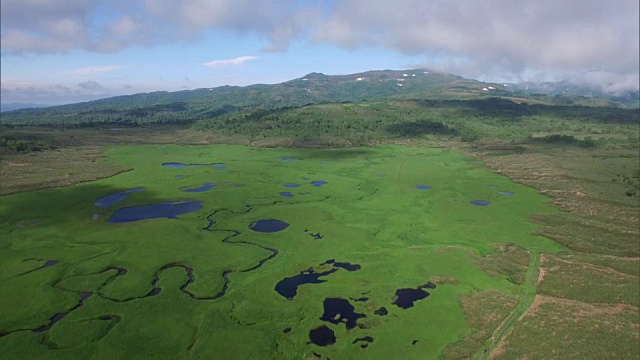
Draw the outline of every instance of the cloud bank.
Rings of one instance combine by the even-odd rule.
[[[204,67],[218,68],[231,65],[240,65],[250,60],[258,59],[257,58],[256,56],[241,56],[232,59],[220,60],[215,60],[202,64]]]
[[[95,52],[115,52],[135,44],[148,46],[197,40],[209,29],[222,29],[241,34],[257,35],[266,41],[263,51],[285,51],[293,41],[311,44],[326,44],[349,49],[376,47],[424,57],[425,62],[419,65],[443,69],[466,76],[529,80],[568,77],[598,68],[599,76],[589,76],[614,89],[638,87],[639,47],[639,2],[635,0],[619,0],[607,2],[600,0],[542,0],[523,2],[508,0],[394,0],[316,0],[307,2],[292,0],[130,0],[97,1],[85,0],[3,0],[1,4],[1,39],[3,55],[64,52],[79,49]],[[98,8],[110,15],[99,21]]]

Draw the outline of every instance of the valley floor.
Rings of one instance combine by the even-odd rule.
[[[524,153],[502,143],[471,144],[452,141],[403,141],[405,145],[335,149],[271,149],[234,146],[175,146],[164,143],[203,144],[226,140],[190,130],[173,129],[149,134],[73,133],[67,139],[78,143],[43,152],[2,155],[0,190],[0,201],[3,245],[2,284],[4,294],[0,346],[5,355],[60,358],[89,352],[107,354],[114,346],[131,355],[143,348],[145,356],[211,356],[226,354],[230,358],[308,357],[385,358],[401,355],[405,358],[632,358],[640,353],[640,263],[639,206],[633,178],[638,172],[638,151],[528,145]],[[95,209],[94,201],[101,196],[140,186],[148,189],[123,201],[133,206],[189,196],[203,201],[206,214],[180,216],[186,221],[154,220],[128,227],[104,222],[114,210]],[[294,300],[284,299],[272,290],[278,281],[312,267],[316,272],[333,271],[326,284],[301,286]],[[354,328],[322,320],[322,298],[343,297],[365,318]],[[281,237],[245,234],[248,222],[271,217],[294,220]],[[404,311],[393,304],[396,289],[417,289],[428,281],[434,285],[429,297]],[[310,330],[326,323],[339,339],[334,346],[307,345]],[[165,169],[162,162],[223,163],[231,170]],[[28,330],[47,326],[49,316],[71,309],[70,316],[40,333]],[[206,193],[185,193],[179,187],[200,185],[215,180],[217,187]],[[331,258],[363,267],[355,272],[322,263]],[[350,342],[368,336],[375,339],[364,348]],[[77,293],[92,293],[76,312]],[[187,250],[171,236],[191,239]],[[213,298],[227,290],[219,302],[205,302],[196,298]],[[471,200],[490,200],[487,207],[469,205]],[[288,145],[286,138],[256,145]],[[329,184],[317,188],[306,183],[317,179]],[[277,249],[278,256],[268,259],[264,249]],[[285,183],[299,183],[304,190],[284,188]],[[321,233],[324,238],[316,241],[305,231]],[[61,263],[38,270],[48,259]],[[172,354],[168,342],[185,352]],[[384,306],[392,316],[375,315]],[[156,288],[162,290],[159,296],[145,297]],[[123,146],[132,143],[159,144],[142,146]],[[231,346],[244,338],[242,349]],[[294,198],[286,198],[278,192],[290,192]],[[131,245],[132,234],[142,242]],[[261,271],[245,272],[259,264]],[[140,334],[140,323],[150,330]],[[300,160],[278,162],[279,157]]]

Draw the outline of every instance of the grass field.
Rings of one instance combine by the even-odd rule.
[[[99,164],[134,169],[106,179],[62,188],[33,191],[3,196],[0,205],[2,248],[0,268],[3,293],[0,309],[0,350],[9,358],[135,357],[244,359],[249,358],[396,358],[419,359],[468,356],[482,353],[488,338],[513,311],[526,310],[535,293],[539,253],[547,254],[546,262],[568,253],[569,248],[532,232],[544,230],[529,217],[559,214],[536,190],[519,184],[447,149],[388,146],[339,149],[269,149],[227,145],[207,146],[146,145],[113,147]],[[152,204],[185,199],[201,201],[203,209],[173,218],[124,223],[112,223],[105,221],[120,207]],[[363,316],[351,330],[338,321],[321,321],[325,298],[344,298]],[[291,301],[273,290],[280,281],[311,268],[317,272],[330,272],[321,284],[301,284]],[[416,289],[430,281],[435,285],[426,299],[419,300],[406,310],[394,304],[397,289]],[[326,325],[335,333],[336,343],[324,347],[309,343],[310,330]],[[277,233],[259,233],[249,229],[249,224],[262,219],[279,219],[290,226]],[[100,197],[142,187],[146,188],[105,209],[93,204]],[[357,272],[326,263],[329,259],[361,265]],[[183,192],[211,182],[217,185],[207,192]],[[161,166],[172,162],[207,165],[171,168]],[[373,337],[365,349],[355,339]],[[473,200],[488,200],[489,206],[472,206]],[[51,326],[51,319],[60,313],[69,313]],[[624,299],[631,299],[634,290],[620,292]],[[387,316],[374,314],[383,306],[389,311]],[[324,186],[312,186],[312,181],[327,181]],[[209,165],[222,162],[227,170]],[[427,190],[416,189],[417,185],[433,186]],[[290,192],[294,197],[282,197],[279,192]],[[300,184],[287,188],[283,184]]]
[[[537,233],[566,246],[570,251],[554,255],[542,253],[539,266],[536,297],[528,309],[498,341],[499,345],[491,354],[493,358],[517,358],[542,356],[555,359],[576,358],[600,359],[605,358],[636,358],[640,352],[640,312],[638,300],[640,296],[640,248],[638,186],[640,163],[637,150],[631,150],[628,145],[622,146],[584,150],[567,147],[530,146],[525,154],[494,150],[488,145],[466,150],[497,171],[516,181],[538,189],[550,198],[550,203],[562,211],[558,213],[536,214],[531,219],[543,226]]]

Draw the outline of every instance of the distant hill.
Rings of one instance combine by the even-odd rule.
[[[235,112],[292,108],[313,104],[358,102],[385,99],[414,100],[463,100],[501,97],[520,102],[551,104],[566,104],[623,107],[624,104],[606,100],[575,96],[567,97],[552,95],[533,95],[516,87],[493,83],[486,83],[449,74],[416,69],[399,71],[393,70],[371,71],[347,75],[327,75],[319,73],[311,73],[299,78],[273,85],[259,84],[242,87],[228,86],[171,92],[162,91],[114,97],[88,102],[37,109],[26,109],[3,113],[2,122],[6,124],[87,124],[106,123],[128,125],[150,123],[187,123]]]
[[[50,105],[41,104],[23,103],[1,103],[0,106],[0,112],[5,112],[17,110],[21,109],[38,108],[42,108],[52,106]]]
[[[546,96],[550,95],[557,96],[561,96],[567,99],[578,97],[591,98],[596,98],[624,104],[629,107],[636,107],[640,106],[640,92],[637,90],[630,90],[613,93],[605,91],[600,87],[573,79],[554,82],[526,82],[515,84],[507,84],[513,89],[532,96]]]

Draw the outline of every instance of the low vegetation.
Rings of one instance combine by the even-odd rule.
[[[63,125],[2,127],[0,235],[6,243],[1,264],[3,299],[0,347],[9,357],[62,358],[85,356],[104,346],[119,349],[124,356],[146,355],[247,358],[262,354],[287,357],[367,358],[372,356],[414,358],[606,358],[628,358],[640,352],[638,286],[640,270],[639,196],[640,192],[639,111],[634,109],[544,105],[525,99],[424,100],[407,93],[392,99],[292,107],[285,94],[274,108],[232,107],[202,109],[195,117],[191,100],[176,98],[174,106],[159,104],[133,110],[125,102],[111,111],[93,108]],[[179,217],[126,224],[104,222],[120,206],[141,205],[187,198],[203,201],[204,210]],[[338,270],[321,284],[301,285],[294,300],[284,299],[273,290],[277,282],[307,269],[328,270],[327,259],[362,265],[359,271]],[[356,311],[366,315],[355,329],[320,321],[324,297],[348,298]],[[437,285],[428,297],[406,310],[391,304],[396,289],[422,287],[428,280]],[[292,225],[280,234],[254,234],[247,224],[262,218],[284,219]],[[309,329],[326,324],[336,333],[337,344],[325,347],[307,344]],[[105,210],[92,204],[97,198],[137,187],[146,189]],[[225,163],[227,172],[211,167],[163,168],[162,162]],[[29,331],[48,324],[52,315],[69,310],[70,314],[42,333]],[[160,115],[181,125],[148,126],[141,124]],[[212,182],[218,185],[206,193],[186,193],[181,190]],[[365,349],[351,342],[366,335],[375,340]],[[77,310],[79,292],[92,292]],[[470,205],[471,200],[490,200],[487,207]],[[309,185],[312,180],[329,181],[323,188]],[[301,189],[284,189],[284,183],[301,183]],[[224,296],[213,301],[197,300],[224,292]],[[383,306],[390,312],[385,317],[373,313]],[[38,270],[48,259],[61,262]],[[278,192],[292,190],[292,198],[281,197]],[[268,249],[277,249],[277,256],[268,260]],[[157,296],[147,296],[155,288],[162,289]],[[460,91],[471,91],[461,79]],[[416,185],[434,186],[427,190],[415,189]],[[157,308],[171,315],[159,318]],[[222,146],[183,146],[188,145],[238,144]],[[191,276],[180,265],[194,269]],[[283,163],[277,158],[298,158]],[[184,110],[185,118],[173,117]]]

